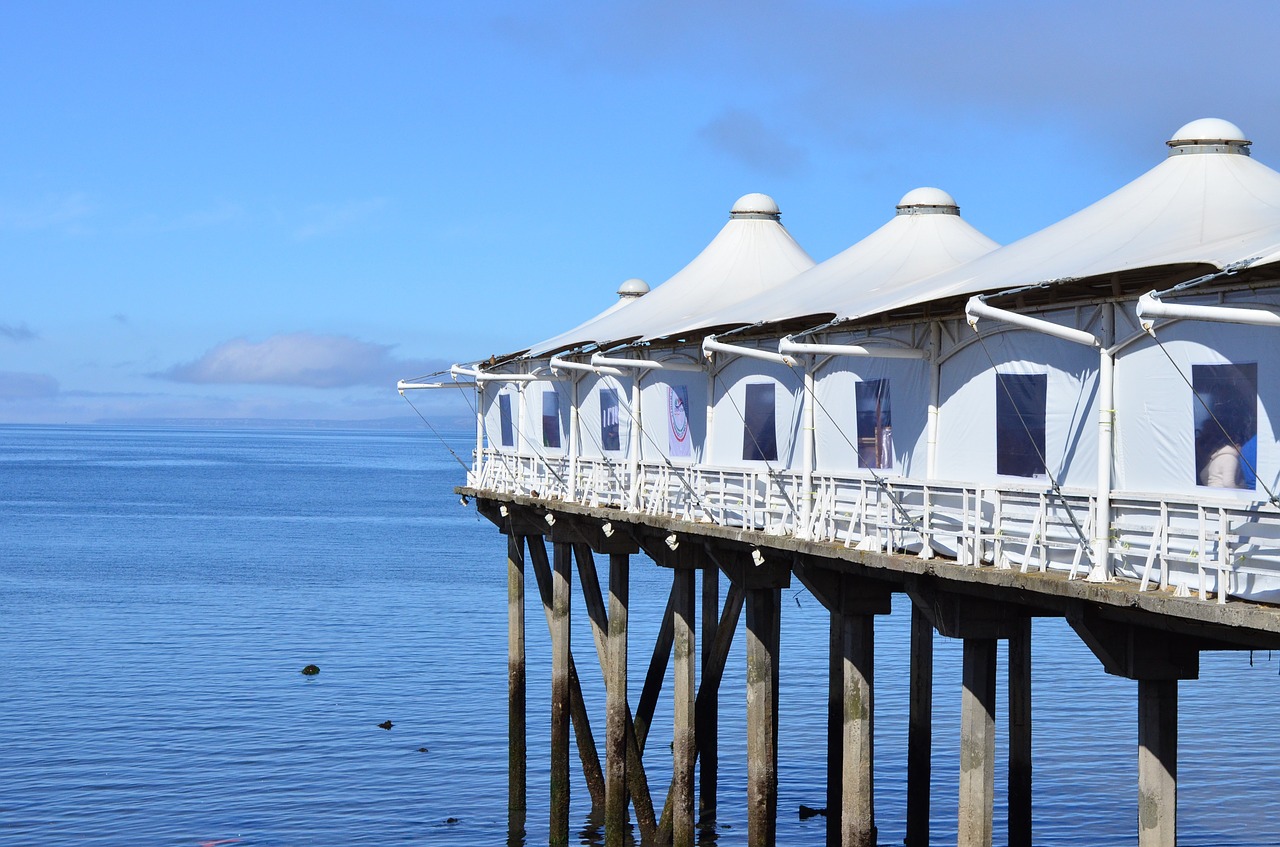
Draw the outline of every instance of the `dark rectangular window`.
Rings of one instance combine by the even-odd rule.
[[[561,444],[559,414],[560,405],[558,393],[553,389],[544,392],[542,404],[542,429],[543,447],[560,449]]]
[[[1254,489],[1256,485],[1257,439],[1257,363],[1192,365],[1196,481],[1199,485],[1218,488]]]
[[[859,467],[879,469],[893,467],[889,379],[875,379],[858,382],[855,387],[856,418]]]
[[[996,400],[996,469],[999,474],[1024,477],[1046,476],[1045,458],[1047,374],[1003,374],[997,373]]]
[[[501,446],[508,447],[514,446],[514,440],[511,401],[511,394],[499,394],[498,399],[500,426],[500,434]]]
[[[619,399],[617,390],[612,388],[602,388],[600,392],[601,426],[601,449],[607,451],[616,451],[620,449],[620,430]]]
[[[777,460],[776,417],[774,398],[774,385],[770,383],[765,384],[750,384],[746,386],[746,403],[743,454],[743,460],[766,461]]]

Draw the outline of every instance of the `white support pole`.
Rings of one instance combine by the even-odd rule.
[[[985,317],[1083,345],[1096,347],[1101,345],[1100,339],[1090,333],[1019,313],[1001,309],[989,305],[976,295],[967,302],[965,311],[970,325],[976,330],[978,320]]]
[[[601,367],[587,363],[572,361],[553,356],[549,361],[550,368],[554,371],[564,370],[598,374],[605,374],[615,376],[621,376],[625,373],[617,368]]]
[[[477,486],[482,478],[484,450],[485,446],[484,439],[485,430],[484,423],[485,398],[484,385],[475,382],[476,394],[476,422],[477,426],[476,441],[476,450],[474,466],[474,478],[472,482],[473,486]]]
[[[809,538],[813,511],[813,477],[815,466],[815,377],[814,373],[816,362],[811,359],[805,363],[804,374],[803,462],[801,500],[799,517],[800,524],[795,533],[799,538]]]
[[[939,428],[941,361],[941,324],[935,320],[930,326],[930,335],[929,350],[931,358],[930,367],[929,398],[927,430],[926,479],[936,479],[937,449]]]
[[[805,354],[878,358],[925,359],[930,356],[930,351],[912,347],[900,346],[886,343],[873,345],[831,344],[804,343],[794,341],[791,336],[786,336],[779,341],[779,354]],[[733,348],[736,353],[743,348]]]
[[[700,364],[696,363],[673,361],[663,361],[635,358],[615,358],[596,353],[591,356],[591,365],[597,368],[610,368],[648,370],[702,372],[706,369]]]
[[[1112,576],[1110,546],[1114,414],[1114,372],[1115,358],[1113,350],[1115,327],[1115,304],[1107,303],[1102,306],[1103,332],[1099,363],[1099,416],[1096,512],[1094,523],[1093,565],[1086,579],[1091,582],[1108,582]]]
[[[799,363],[793,356],[758,348],[726,344],[716,340],[714,336],[707,336],[702,343],[703,354],[709,358],[715,353],[722,353],[735,355],[783,364],[789,367],[797,367]]]
[[[633,511],[638,510],[641,490],[640,471],[640,457],[642,429],[641,394],[641,372],[636,372],[633,376],[631,398],[631,414],[629,458],[630,474],[629,508]]]
[[[1280,327],[1280,314],[1261,308],[1233,307],[1209,305],[1179,304],[1166,303],[1150,292],[1139,297],[1136,312],[1144,330],[1150,332],[1153,327],[1155,318],[1162,318],[1216,322],[1237,323],[1262,326]]]
[[[566,489],[566,499],[571,501],[575,499],[578,458],[580,450],[580,377],[572,380],[571,385],[570,429],[569,434],[568,478]]]

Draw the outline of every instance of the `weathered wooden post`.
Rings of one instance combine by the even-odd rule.
[[[992,821],[994,790],[996,669],[997,640],[991,638],[965,638],[963,642],[962,667],[963,688],[962,699],[960,751],[960,793],[957,847],[990,847],[992,840]]]
[[[777,783],[777,722],[778,666],[780,638],[780,588],[749,588],[746,593],[747,629],[747,765],[748,847],[771,847],[776,843]]]
[[[995,768],[995,719],[997,639],[1008,639],[1028,614],[1025,607],[988,598],[944,591],[931,577],[909,581],[907,588],[915,605],[944,636],[963,639],[959,798],[957,830],[959,847],[988,847],[992,844]]]
[[[570,576],[572,547],[566,543],[554,543],[554,554],[552,588],[552,692],[551,699],[550,828],[549,841],[551,845],[567,845],[569,840],[569,815],[570,799],[569,758],[570,702],[569,665],[571,628],[570,611]]]
[[[695,738],[699,763],[698,815],[700,822],[705,824],[714,822],[716,812],[718,776],[718,696],[704,697],[700,688],[695,719],[696,729]],[[702,590],[702,621],[701,664],[703,685],[705,685],[720,616],[719,595],[719,571],[717,567],[706,567],[701,570]],[[718,693],[718,684],[712,694]]]
[[[1032,722],[1031,703],[1032,681],[1031,640],[1031,617],[1025,617],[1012,623],[1008,643],[1008,715],[1009,721],[1008,764],[1008,847],[1032,847]]]
[[[913,604],[911,615],[908,748],[907,755],[906,847],[928,847],[930,839],[930,792],[932,749],[933,649],[934,627],[925,614]]]
[[[606,790],[605,839],[606,847],[622,847],[626,841],[628,814],[627,774],[628,701],[627,696],[627,670],[629,575],[630,556],[625,553],[612,553],[610,558],[606,696]]]
[[[827,844],[851,847],[874,847],[877,833],[874,811],[874,616],[891,613],[892,593],[885,584],[818,567],[808,558],[793,565],[796,576],[830,613],[828,724]]]
[[[1108,673],[1138,680],[1138,801],[1139,847],[1175,847],[1177,826],[1177,680],[1198,678],[1200,642],[1192,638],[1146,627],[1104,619],[1084,606],[1066,619],[1099,659]]]
[[[508,521],[507,535],[508,557],[508,723],[509,748],[508,783],[508,824],[509,838],[521,839],[525,831],[527,810],[527,759],[525,611],[524,539],[512,532]]]
[[[696,667],[695,606],[696,571],[686,568],[674,570],[675,617],[674,626],[675,673],[672,802],[672,842],[675,847],[694,847],[694,782],[696,755],[695,728]]]
[[[1139,725],[1138,729],[1139,847],[1173,847],[1177,842],[1177,679],[1138,679]]]
[[[874,686],[873,666],[874,648],[874,617],[870,614],[846,613],[841,615],[842,623],[843,695],[843,760],[841,818],[841,844],[845,847],[876,847],[876,827],[874,821],[873,742]]]

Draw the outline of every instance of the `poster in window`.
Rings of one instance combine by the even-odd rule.
[[[601,419],[601,449],[605,451],[618,451],[620,447],[620,430],[619,397],[616,388],[601,388],[600,397]]]
[[[1257,363],[1192,365],[1192,378],[1195,437],[1195,468],[1197,484],[1214,488],[1252,489],[1256,487],[1257,439]]]
[[[777,460],[776,415],[774,400],[774,386],[771,382],[763,384],[747,384],[746,392],[743,459],[757,461],[773,461]]]
[[[1045,463],[1047,374],[1008,374],[996,373],[996,469],[998,474],[1023,477],[1039,477],[1047,475]]]
[[[553,389],[543,393],[542,410],[542,438],[544,447],[558,449],[561,445],[559,414],[560,405],[558,393]]]
[[[511,394],[499,394],[498,399],[500,426],[500,434],[501,446],[506,447],[514,446],[513,424],[512,419]]]
[[[892,443],[889,379],[873,379],[859,382],[855,386],[856,421],[859,467],[877,469],[892,468],[894,461]]]
[[[669,443],[669,456],[674,457],[691,457],[691,442],[688,409],[688,390],[686,385],[667,386],[667,395]]]

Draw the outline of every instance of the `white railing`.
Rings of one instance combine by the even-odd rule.
[[[627,461],[578,458],[571,479],[568,459],[519,456],[486,450],[477,476],[480,489],[576,501],[589,506],[633,509],[639,513],[755,530],[874,551],[914,553],[925,559],[940,554],[968,566],[1065,571],[1072,579],[1090,572],[1096,498],[1092,489],[1050,490],[1041,485],[982,486],[950,481],[924,481],[859,473],[843,475],[813,474],[811,507],[804,509],[801,472],[641,462],[636,490]],[[1225,602],[1227,595],[1280,601],[1280,510],[1186,496],[1117,492],[1113,493],[1110,552],[1116,576],[1140,582],[1141,591],[1157,587]]]

